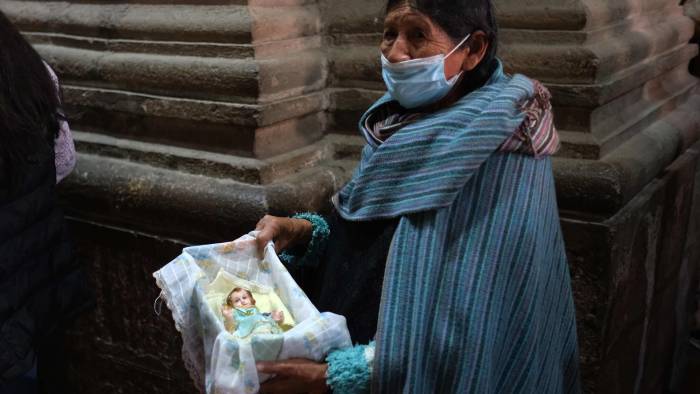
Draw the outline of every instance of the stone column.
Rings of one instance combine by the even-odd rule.
[[[522,73],[544,82],[553,93],[553,104],[563,147],[555,159],[558,198],[575,292],[582,371],[586,391],[604,393],[659,392],[672,385],[672,367],[677,366],[684,347],[690,281],[697,266],[700,213],[692,193],[699,194],[698,145],[692,148],[700,136],[700,98],[697,79],[688,74],[688,61],[697,54],[697,46],[687,44],[693,34],[693,22],[684,16],[677,2],[653,0],[495,0],[500,28],[500,55],[508,71]],[[381,37],[382,6],[379,2],[346,0],[341,8],[336,1],[322,1],[328,31],[332,113],[330,127],[337,132],[354,131],[357,117],[382,91],[377,45]]]
[[[700,43],[700,0],[684,0],[684,11],[685,15],[694,20],[695,24],[695,37],[690,41],[696,44]],[[700,77],[700,56],[696,56],[690,63],[690,72],[697,77]]]
[[[687,323],[688,282],[694,267],[686,262],[683,252],[686,239],[691,240],[698,234],[687,235],[698,157],[697,148],[689,150],[698,139],[700,131],[700,101],[696,79],[688,74],[688,61],[697,54],[697,47],[688,44],[695,28],[673,1],[584,1],[569,5],[561,1],[551,1],[551,8],[543,6],[542,2],[502,2],[501,9],[505,44],[503,56],[510,68],[543,80],[553,93],[556,119],[565,146],[555,164],[559,201],[576,294],[583,373],[587,388],[606,393],[661,392],[673,385],[671,377],[676,358],[673,353],[686,345],[682,336]]]
[[[319,210],[327,206],[327,197],[345,181],[356,162],[347,158],[348,147],[357,152],[358,141],[342,136],[325,136],[328,102],[326,90],[327,70],[319,6],[315,1],[300,0],[94,1],[1,1],[0,7],[20,28],[62,80],[65,103],[79,153],[76,171],[60,186],[80,255],[91,275],[97,299],[97,309],[84,316],[70,332],[66,364],[79,392],[188,393],[194,390],[180,359],[180,340],[166,309],[160,318],[152,310],[158,291],[150,274],[178,255],[186,244],[229,241],[253,229],[256,221],[268,212],[284,215],[294,211]]]
[[[314,1],[266,0],[240,2],[207,0],[196,5],[167,1],[130,2],[123,4],[88,2],[3,1],[2,9],[12,18],[61,77],[65,100],[81,157],[75,174],[62,190],[77,217],[120,222],[126,227],[186,239],[224,239],[251,228],[257,218],[268,211],[283,212],[299,209],[318,209],[346,171],[341,162],[325,167],[325,173],[313,176],[322,162],[333,161],[337,145],[344,146],[343,138],[323,138],[326,127],[326,62],[323,50],[319,8]],[[229,217],[233,212],[238,218],[233,224]]]

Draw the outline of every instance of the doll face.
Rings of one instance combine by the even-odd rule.
[[[238,290],[240,291],[235,291],[230,294],[229,299],[231,303],[234,307],[239,308],[247,308],[251,307],[255,305],[255,300],[249,292],[245,290]]]

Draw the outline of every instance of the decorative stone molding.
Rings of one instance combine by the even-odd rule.
[[[614,1],[580,0],[573,1],[551,0],[503,0],[495,2],[500,26],[500,55],[507,69],[541,80],[552,91],[554,110],[563,145],[557,164],[560,203],[565,210],[578,210],[594,200],[593,211],[610,215],[620,209],[683,149],[700,137],[697,133],[700,120],[695,110],[700,104],[696,79],[687,72],[687,63],[697,52],[697,46],[688,44],[694,29],[692,21],[683,15],[682,8],[672,2],[658,0]],[[332,117],[330,126],[334,131],[354,130],[358,116],[383,90],[377,45],[380,39],[382,7],[375,2],[363,1],[347,13],[327,1],[322,9],[331,46],[329,54]],[[624,152],[648,146],[652,151],[643,158],[637,158]],[[574,185],[610,185],[588,194],[582,186],[568,187]]]
[[[315,144],[268,160],[240,159],[221,154],[203,154],[198,151],[179,148],[167,149],[147,144],[128,141],[115,141],[96,136],[82,136],[91,143],[82,153],[69,183],[61,188],[62,198],[69,202],[68,213],[83,220],[119,226],[186,242],[199,243],[227,240],[252,230],[255,223],[266,214],[285,215],[291,211],[311,211],[324,208],[327,204],[326,199],[343,185],[357,163],[353,156],[349,156],[359,148],[357,140],[343,136],[330,136]]]
[[[78,130],[136,140],[232,154],[245,157],[266,158],[316,142],[323,136],[325,103],[322,92],[326,84],[325,60],[321,50],[320,21],[317,6],[312,2],[271,1],[236,4],[230,1],[209,1],[195,5],[184,2],[139,2],[124,4],[104,4],[100,2],[4,1],[2,8],[19,26],[61,77],[73,127]]]

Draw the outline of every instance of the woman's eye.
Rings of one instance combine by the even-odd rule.
[[[395,32],[391,30],[387,30],[384,32],[383,39],[386,40],[392,40],[396,38],[396,32]]]
[[[412,37],[417,40],[423,40],[426,38],[426,34],[421,30],[416,30],[411,33]]]

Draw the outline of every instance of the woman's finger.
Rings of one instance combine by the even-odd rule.
[[[283,250],[287,248],[288,244],[288,243],[286,240],[282,239],[276,239],[274,242],[274,246],[276,253],[280,253]]]
[[[265,215],[257,222],[255,230],[260,230],[268,224],[271,220],[274,217],[270,215]]]
[[[262,228],[256,237],[256,241],[258,249],[262,256],[263,252],[264,254],[264,249],[268,242],[272,241],[275,235],[275,230],[273,226],[267,224]]]
[[[264,386],[265,392],[302,392],[306,393],[311,392],[323,392],[327,391],[326,380],[327,364],[321,363],[306,359],[289,359],[289,360],[270,362],[259,362],[255,364],[260,373],[274,374],[277,376],[271,382],[270,386]]]
[[[321,375],[325,376],[327,366],[323,363],[319,363],[311,360],[297,358],[295,359],[291,359],[271,362],[269,361],[261,361],[256,363],[257,370],[262,373],[273,374],[283,377],[303,378],[308,379],[314,379]]]
[[[264,394],[287,393],[300,393],[307,392],[308,390],[303,383],[297,380],[292,379],[275,377],[267,381],[260,386],[260,393]]]
[[[296,377],[303,376],[305,367],[317,364],[315,362],[303,359],[290,359],[281,361],[267,362],[263,361],[256,363],[256,365],[258,372],[277,375],[281,377]]]
[[[273,374],[281,376],[287,376],[290,372],[288,367],[284,365],[284,361],[270,362],[261,361],[256,363],[256,367],[258,372],[268,374]]]

